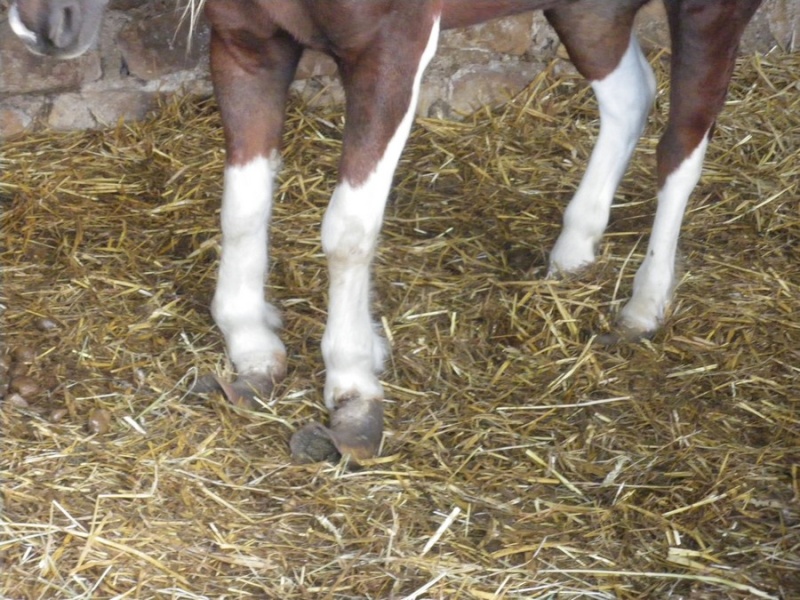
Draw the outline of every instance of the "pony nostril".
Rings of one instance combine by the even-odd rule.
[[[47,38],[55,48],[64,49],[69,47],[77,41],[80,27],[80,10],[77,3],[69,2],[57,4],[54,8],[49,17],[48,24]]]

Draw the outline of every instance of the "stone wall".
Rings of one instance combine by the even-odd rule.
[[[211,94],[207,53],[210,34],[203,23],[189,42],[186,25],[180,26],[181,12],[176,9],[176,0],[112,0],[97,48],[75,61],[59,61],[30,55],[11,32],[7,20],[7,0],[0,0],[0,137],[7,137],[25,131],[48,127],[56,131],[111,126],[121,119],[140,119],[154,107],[159,96],[177,91],[204,95]],[[419,112],[452,117],[483,104],[501,101],[523,88],[560,51],[557,39],[539,12],[491,22],[472,29],[444,32],[437,56],[429,67],[421,95]],[[794,51],[800,44],[800,0],[767,0],[746,33],[743,50],[765,52],[776,46]],[[294,90],[317,102],[341,102],[343,95],[336,78],[335,67],[327,57],[309,51],[302,60]],[[654,0],[639,15],[638,31],[645,47],[664,47],[668,43],[661,0]]]

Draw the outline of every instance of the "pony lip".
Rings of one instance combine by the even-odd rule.
[[[10,6],[8,18],[10,27],[15,34],[27,44],[38,47],[39,43],[38,37],[34,31],[28,29],[22,21],[16,3],[14,3]]]

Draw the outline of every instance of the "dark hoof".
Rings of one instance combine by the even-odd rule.
[[[597,335],[595,339],[597,344],[605,346],[613,346],[624,342],[633,343],[652,338],[655,332],[649,331],[644,331],[620,324],[616,324],[613,330],[609,332]]]
[[[357,464],[374,457],[378,454],[382,438],[383,406],[381,399],[366,399],[356,396],[339,398],[331,415],[331,424],[329,428],[317,423],[311,423],[304,426],[293,435],[290,444],[292,456],[296,461],[305,463],[329,460],[337,461],[341,456]]]
[[[242,375],[231,383],[225,381],[214,375],[207,375],[200,378],[191,389],[191,393],[202,395],[220,391],[229,402],[236,407],[251,410],[257,408],[259,404],[257,398],[268,398],[274,386],[274,382],[272,378],[266,375],[258,374]]]

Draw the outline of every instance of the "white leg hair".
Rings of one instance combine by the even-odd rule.
[[[620,314],[620,326],[641,333],[654,332],[662,322],[672,293],[677,246],[682,220],[689,197],[700,177],[708,140],[708,131],[697,147],[666,180],[658,195],[658,205],[645,259],[635,275],[632,298],[623,308]]]
[[[212,307],[214,319],[224,335],[229,355],[240,374],[263,374],[279,377],[285,368],[285,347],[273,331],[281,326],[277,310],[265,300],[264,287],[268,269],[268,228],[272,205],[273,179],[280,163],[277,153],[269,158],[258,157],[243,165],[225,166],[224,189],[221,215],[222,249],[217,285]]]
[[[322,228],[322,245],[328,260],[330,277],[329,314],[322,342],[322,350],[326,368],[326,379],[324,395],[326,406],[333,411],[337,398],[353,395],[369,398],[383,398],[383,389],[376,375],[381,370],[387,350],[370,317],[370,264],[373,256],[394,171],[408,136],[415,112],[422,73],[435,52],[438,39],[439,23],[438,17],[433,26],[428,43],[421,57],[414,79],[410,104],[374,170],[362,184],[354,186],[344,179],[336,188],[324,217]]]
[[[655,77],[634,36],[616,69],[602,80],[593,82],[592,86],[599,103],[600,121],[600,132],[585,174],[577,191],[565,211],[562,230],[550,255],[550,274],[572,272],[594,262],[596,248],[608,222],[613,197],[645,125],[656,91]]]

